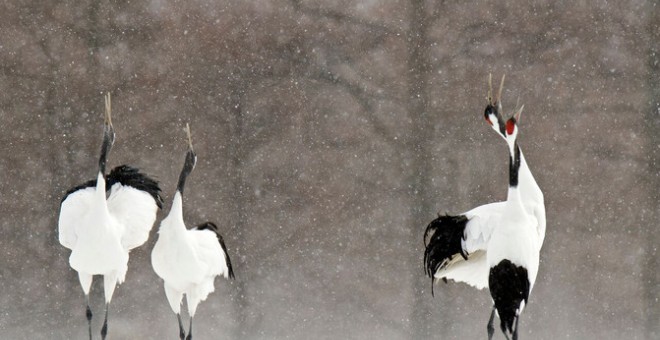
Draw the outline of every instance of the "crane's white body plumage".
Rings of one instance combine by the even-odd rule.
[[[187,229],[183,220],[181,192],[176,191],[170,214],[161,222],[158,240],[151,254],[152,264],[155,271],[164,281],[166,295],[172,309],[176,314],[180,314],[180,304],[185,293],[190,315],[194,316],[198,304],[206,299],[208,295],[214,291],[214,280],[216,276],[228,277],[229,271],[226,260],[226,255],[214,232],[210,230]]]
[[[92,340],[92,313],[89,304],[89,294],[94,275],[102,275],[104,282],[104,292],[106,304],[105,317],[101,332],[102,340],[106,337],[108,328],[107,319],[109,305],[116,286],[124,281],[127,273],[130,250],[146,242],[155,221],[157,212],[162,203],[158,183],[138,170],[127,165],[122,165],[113,169],[107,177],[105,174],[107,159],[114,143],[115,135],[111,119],[111,110],[110,93],[105,96],[105,118],[99,166],[96,180],[89,181],[68,191],[61,202],[58,224],[58,237],[61,244],[72,251],[69,259],[70,267],[77,271],[80,283],[87,299],[86,317],[88,321],[89,336]]]
[[[110,193],[106,200],[105,179],[99,172],[95,187],[88,187],[71,193],[62,203],[59,220],[59,239],[61,244],[67,248],[72,249],[69,263],[77,272],[92,275],[117,275],[117,283],[123,283],[128,267],[128,254],[130,250],[145,243],[153,226],[158,208],[153,198],[148,193],[116,182],[110,189]]]
[[[72,250],[69,260],[71,267],[78,272],[90,275],[105,275],[110,274],[117,275],[118,283],[123,282],[127,268],[128,260],[128,251],[121,243],[121,237],[125,229],[110,212],[110,207],[106,204],[105,181],[104,177],[99,173],[96,187],[90,187],[73,192],[62,203],[59,221],[59,237],[61,244]]]
[[[468,219],[465,229],[464,239],[460,241],[461,245],[468,254],[468,261],[458,255],[454,256],[446,265],[438,270],[433,276],[437,279],[449,279],[458,282],[463,282],[478,289],[488,288],[488,272],[494,261],[501,258],[501,254],[497,253],[500,249],[507,248],[509,244],[514,244],[518,241],[525,240],[525,248],[533,244],[535,249],[530,249],[525,252],[538,252],[542,243],[539,229],[540,225],[535,214],[530,214],[526,208],[520,219],[524,220],[526,225],[532,226],[531,231],[534,235],[525,230],[519,235],[510,221],[510,216],[503,213],[510,209],[511,202],[503,201],[483,205],[463,213]],[[513,263],[520,265],[526,264],[522,259]],[[516,238],[507,238],[506,234],[514,234]],[[520,254],[521,258],[527,258],[525,254]],[[539,211],[536,205],[531,206]],[[520,207],[527,208],[524,204]]]
[[[518,190],[509,188],[509,199],[505,203],[504,211],[507,213],[499,215],[501,219],[496,222],[497,226],[492,233],[487,248],[487,264],[490,269],[498,264],[503,260],[508,260],[517,266],[521,266],[527,269],[530,282],[530,291],[534,283],[538,271],[539,261],[539,239],[537,231],[535,219],[524,208],[519,195],[511,191]]]
[[[534,226],[537,233],[537,241],[539,250],[540,250],[544,241],[546,226],[546,221],[544,200],[544,196],[540,188],[534,178],[528,166],[522,151],[520,151],[520,159],[521,163],[519,173],[519,190],[522,204],[530,219],[533,219],[530,223]]]
[[[105,281],[106,299],[107,303],[111,300],[114,287],[108,286],[109,282],[113,286],[124,281],[127,270],[130,250],[145,243],[154,224],[158,208],[155,200],[149,193],[118,183],[113,184],[107,197],[106,180],[102,173],[97,176],[96,186],[83,188],[69,194],[61,205],[58,227],[59,231],[59,240],[62,245],[72,250],[69,260],[71,267],[79,273],[84,292],[88,295],[92,275],[104,275],[113,279]]]

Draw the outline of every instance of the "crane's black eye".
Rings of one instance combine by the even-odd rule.
[[[495,108],[491,105],[489,104],[486,108],[484,113],[484,117],[488,123],[492,125],[493,124],[490,120],[490,117],[489,117],[491,114],[496,115],[495,110]]]

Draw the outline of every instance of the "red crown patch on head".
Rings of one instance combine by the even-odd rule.
[[[508,135],[512,135],[514,131],[515,126],[515,122],[513,119],[509,119],[506,124],[506,131]]]

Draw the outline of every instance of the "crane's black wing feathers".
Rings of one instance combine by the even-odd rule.
[[[455,256],[459,255],[467,260],[468,253],[462,248],[462,242],[465,238],[465,230],[468,220],[466,216],[462,215],[454,216],[446,215],[444,216],[439,216],[428,225],[424,235],[425,245],[424,263],[427,275],[432,278],[438,270],[444,268],[449,261]]]
[[[205,223],[201,224],[196,227],[197,230],[209,230],[213,231],[216,235],[225,255],[226,264],[229,272],[228,274],[230,278],[234,279],[234,274],[230,258],[223,238],[219,232],[217,227],[214,223],[210,222]]]
[[[153,197],[158,207],[162,209],[163,204],[163,200],[160,194],[161,190],[157,181],[154,180],[144,174],[139,172],[139,169],[126,165],[122,165],[114,168],[106,178],[106,192],[108,192],[114,184],[119,183],[125,186],[129,186],[142,191],[146,192]],[[60,203],[61,203],[70,195],[76,191],[90,187],[96,187],[97,180],[93,179],[68,190],[63,197]]]
[[[107,182],[107,188],[110,189],[114,184],[119,183],[125,186],[129,186],[142,191],[146,192],[153,197],[159,209],[162,209],[163,204],[163,200],[160,194],[161,190],[159,186],[158,182],[144,174],[139,172],[139,169],[126,165],[121,165],[114,168],[106,178]]]
[[[84,189],[90,187],[96,187],[96,179],[94,179],[86,182],[82,184],[72,188],[67,191],[61,200],[60,204],[65,201],[68,196],[73,193],[79,190]]]
[[[461,256],[467,261],[468,253],[462,248],[462,242],[465,238],[465,230],[468,220],[466,216],[462,215],[452,216],[447,215],[441,216],[430,222],[426,229],[424,236],[425,247],[424,260],[424,265],[426,273],[432,280],[431,292],[434,293],[433,286],[434,276],[437,271],[446,267],[451,260],[456,256]],[[446,277],[442,280],[447,283]]]

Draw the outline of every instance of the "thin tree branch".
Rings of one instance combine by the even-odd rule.
[[[338,85],[346,90],[362,107],[373,129],[383,140],[389,144],[393,142],[394,138],[391,133],[389,128],[380,121],[376,116],[373,102],[379,97],[371,94],[370,94],[360,85],[353,83],[342,77],[328,70],[322,70],[318,69],[309,75],[310,80],[311,79],[323,81],[334,85]]]
[[[404,32],[400,30],[390,28],[385,24],[371,21],[355,16],[340,12],[335,10],[323,8],[312,8],[303,5],[301,0],[291,0],[294,8],[295,9],[307,15],[322,18],[332,19],[333,20],[346,22],[355,25],[365,27],[376,32],[381,32],[396,36],[403,36]]]

